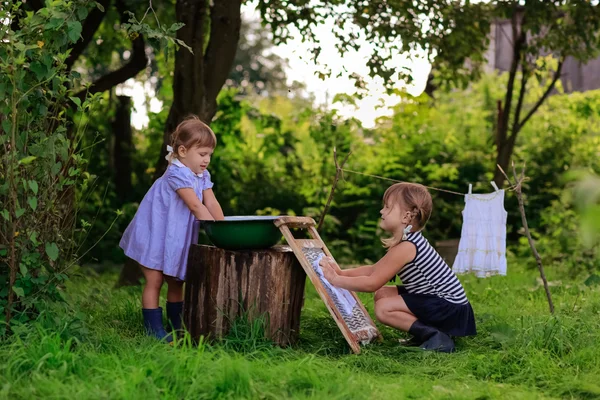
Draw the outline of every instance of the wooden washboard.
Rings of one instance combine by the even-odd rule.
[[[382,337],[368,313],[359,299],[354,292],[347,291],[356,301],[351,314],[342,311],[336,294],[324,285],[323,281],[313,266],[313,262],[321,255],[333,257],[322,240],[316,229],[316,222],[310,217],[280,217],[273,222],[278,227],[311,281],[352,350],[356,354],[360,353],[360,344],[365,345],[376,339],[381,341]],[[290,229],[306,229],[312,239],[296,239]],[[346,289],[338,289],[343,291]]]

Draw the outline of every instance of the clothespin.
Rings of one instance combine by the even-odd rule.
[[[472,194],[472,184],[469,183],[468,192],[468,194]]]
[[[495,182],[493,181],[490,182],[493,187],[494,187],[495,191],[498,191],[499,189]]]

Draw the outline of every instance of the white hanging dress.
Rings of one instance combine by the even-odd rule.
[[[506,231],[507,213],[504,208],[504,190],[500,190],[487,194],[472,194],[469,188],[469,194],[465,195],[465,207],[463,211],[463,222],[458,251],[452,269],[457,274],[473,272],[478,277],[488,277],[494,275],[506,275],[507,268],[506,255]]]

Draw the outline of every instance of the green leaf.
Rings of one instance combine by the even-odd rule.
[[[600,276],[599,276],[595,274],[591,274],[584,282],[584,284],[587,286],[595,286],[600,285]]]
[[[24,292],[23,288],[19,287],[13,286],[13,290],[18,297],[22,297],[24,296]]]
[[[11,134],[11,131],[12,125],[9,119],[4,119],[6,120],[2,121],[2,127],[5,133],[7,134]]]
[[[31,180],[29,181],[28,182],[29,188],[34,192],[32,193],[37,194],[38,192],[38,184],[35,180]]]
[[[19,208],[21,209],[17,209],[15,213],[17,218],[19,218],[25,213],[25,209],[23,208]]]
[[[56,261],[58,257],[59,253],[59,250],[55,242],[51,243],[46,243],[45,248],[46,253],[48,256],[52,261]]]
[[[26,47],[24,43],[20,42],[16,42],[15,44],[14,42],[14,46],[18,51],[22,52],[26,51]]]
[[[38,201],[36,197],[28,197],[28,203],[33,210],[35,211],[37,209]]]
[[[71,42],[75,43],[76,42],[80,39],[82,28],[81,23],[77,21],[71,21],[67,23],[68,29],[68,36],[71,41]]]
[[[26,276],[28,272],[28,270],[25,264],[23,263],[21,263],[20,266],[20,271],[22,275],[22,276]]]
[[[105,11],[104,7],[99,3],[97,2],[95,2],[96,7],[102,12],[104,13]]]
[[[45,29],[48,30],[54,29],[59,27],[60,26],[64,23],[64,20],[60,18],[53,18],[45,25]]]
[[[169,32],[175,32],[180,29],[186,25],[183,23],[173,23],[169,29]]]
[[[30,164],[38,157],[32,156],[28,156],[24,158],[20,160],[19,159],[19,164],[26,165]]]
[[[29,238],[34,245],[36,246],[40,243],[37,240],[37,233],[38,232],[34,231],[30,234]]]
[[[78,109],[81,108],[81,100],[77,97],[71,96],[70,99],[77,105]]]
[[[46,76],[48,71],[46,66],[39,62],[35,61],[30,64],[29,69],[35,74],[38,81],[42,81]]]
[[[52,176],[56,176],[60,171],[62,167],[62,166],[61,162],[57,162],[56,165],[55,163],[51,169],[51,172]]]
[[[5,209],[0,212],[0,213],[4,218],[4,219],[8,221],[10,220],[10,216],[8,210]]]
[[[83,6],[81,6],[77,8],[77,15],[79,19],[79,20],[83,20],[87,17],[88,13],[88,11],[87,7]]]

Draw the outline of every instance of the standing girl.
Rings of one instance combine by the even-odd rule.
[[[445,352],[454,352],[454,343],[450,336],[467,336],[477,334],[473,311],[462,285],[443,259],[429,243],[421,233],[431,214],[432,208],[432,199],[426,188],[422,185],[407,183],[399,183],[390,187],[385,193],[380,225],[382,229],[392,234],[391,238],[382,240],[388,250],[387,254],[374,265],[347,270],[341,270],[332,259],[322,259],[321,264],[324,275],[332,285],[354,291],[365,292],[375,292],[375,313],[379,322],[410,333],[413,337],[411,344],[415,344],[426,350],[435,350]],[[395,287],[383,286],[398,274],[403,285]]]
[[[183,305],[183,282],[186,276],[188,251],[192,243],[196,243],[198,236],[198,225],[194,220],[224,220],[222,209],[212,190],[213,185],[208,168],[216,143],[216,137],[210,128],[196,117],[191,117],[178,125],[172,136],[172,145],[167,148],[169,165],[165,173],[152,186],[142,201],[132,221],[123,234],[120,244],[126,255],[140,264],[146,280],[142,297],[142,309],[145,328],[148,334],[162,340],[172,341],[172,337],[166,332],[162,322],[162,309],[159,305],[159,295],[164,279],[168,285],[166,309],[169,323],[174,330],[181,329],[181,316]]]

